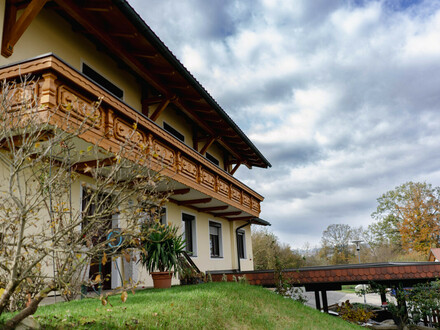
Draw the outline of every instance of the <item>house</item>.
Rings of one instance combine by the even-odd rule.
[[[2,39],[0,65],[0,79],[13,79],[22,74],[31,74],[41,82],[38,92],[42,103],[50,107],[55,107],[64,101],[75,98],[87,105],[102,96],[104,122],[101,136],[106,136],[100,147],[109,148],[123,138],[129,124],[137,121],[140,140],[160,150],[167,168],[165,172],[173,183],[173,194],[164,209],[164,221],[178,224],[184,232],[191,258],[200,270],[253,270],[253,261],[251,239],[251,225],[270,225],[259,217],[263,197],[233,176],[239,166],[267,168],[271,166],[268,161],[221,107],[181,63],[125,0],[54,0],[0,0]],[[79,206],[82,194],[81,182],[88,182],[85,174],[72,184],[72,198]],[[147,275],[135,263],[126,265],[133,278],[147,281]],[[117,269],[114,260],[110,271],[112,287],[118,286]],[[85,141],[94,142],[97,136],[84,136]]]
[[[440,260],[440,248],[432,248],[430,251],[428,259],[429,262],[439,262]]]

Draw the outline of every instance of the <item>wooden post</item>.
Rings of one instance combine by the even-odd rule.
[[[326,290],[322,290],[321,293],[323,305],[323,309],[325,313],[328,313],[328,306]]]
[[[315,299],[316,309],[320,311],[321,309],[320,299],[319,292],[317,289],[315,292]]]

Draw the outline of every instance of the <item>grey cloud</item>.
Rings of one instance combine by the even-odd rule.
[[[305,237],[318,244],[323,230],[331,223],[344,223],[367,226],[372,221],[370,217],[381,194],[408,180],[425,180],[436,186],[440,185],[440,122],[437,115],[440,102],[440,52],[428,41],[440,39],[432,17],[440,14],[440,1],[381,1],[297,1],[287,9],[280,5],[269,8],[259,1],[217,1],[151,2],[147,7],[142,1],[132,0],[136,9],[181,60],[186,46],[198,53],[206,62],[194,74],[247,134],[252,136],[256,144],[273,165],[272,169],[239,169],[236,176],[267,198],[262,205],[262,217],[273,223],[272,230],[297,247],[302,247]],[[315,99],[297,100],[301,92],[316,89],[327,91],[334,99],[320,101]],[[238,43],[244,32],[258,35],[251,45]],[[291,115],[303,116],[297,125],[306,125],[305,132],[300,132],[303,127],[289,127]],[[346,15],[347,20],[358,17],[351,28],[348,22],[334,21],[335,15]],[[428,37],[419,47],[411,46],[413,38]],[[290,136],[270,137],[281,130]]]

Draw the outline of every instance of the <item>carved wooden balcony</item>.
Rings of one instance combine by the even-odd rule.
[[[99,123],[82,138],[92,144],[101,139],[100,146],[105,149],[110,151],[118,146],[132,130],[133,124],[137,123],[138,132],[134,142],[148,146],[161,156],[161,160],[165,166],[164,174],[168,176],[183,186],[190,188],[203,196],[209,196],[206,201],[211,198],[219,205],[226,205],[243,212],[240,217],[233,218],[229,215],[237,215],[241,212],[225,212],[223,217],[229,220],[247,220],[253,217],[258,217],[260,212],[260,203],[263,197],[209,161],[199,153],[174,137],[152,121],[103,89],[82,74],[65,63],[54,55],[47,55],[41,57],[0,68],[0,78],[8,80],[17,79],[21,75],[31,74],[38,83],[34,87],[41,104],[48,109],[55,109],[58,105],[62,111],[65,105],[74,102],[82,105],[81,110],[73,109],[77,117],[83,116],[88,107],[93,107],[93,103],[102,98]],[[199,208],[199,210],[210,209],[225,210],[224,206]],[[182,205],[186,204],[181,200]]]

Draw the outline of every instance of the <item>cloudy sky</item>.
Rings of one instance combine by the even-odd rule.
[[[283,242],[300,249],[307,241],[313,246],[319,244],[322,233],[329,224],[344,223],[353,226],[366,226],[372,222],[371,213],[375,210],[377,198],[383,193],[409,180],[424,181],[440,187],[440,1],[394,0],[373,1],[351,0],[181,0],[130,0],[131,4],[147,23],[238,124],[274,166],[269,169],[255,169],[239,168],[238,177],[265,197],[261,217],[273,223],[271,229]]]

